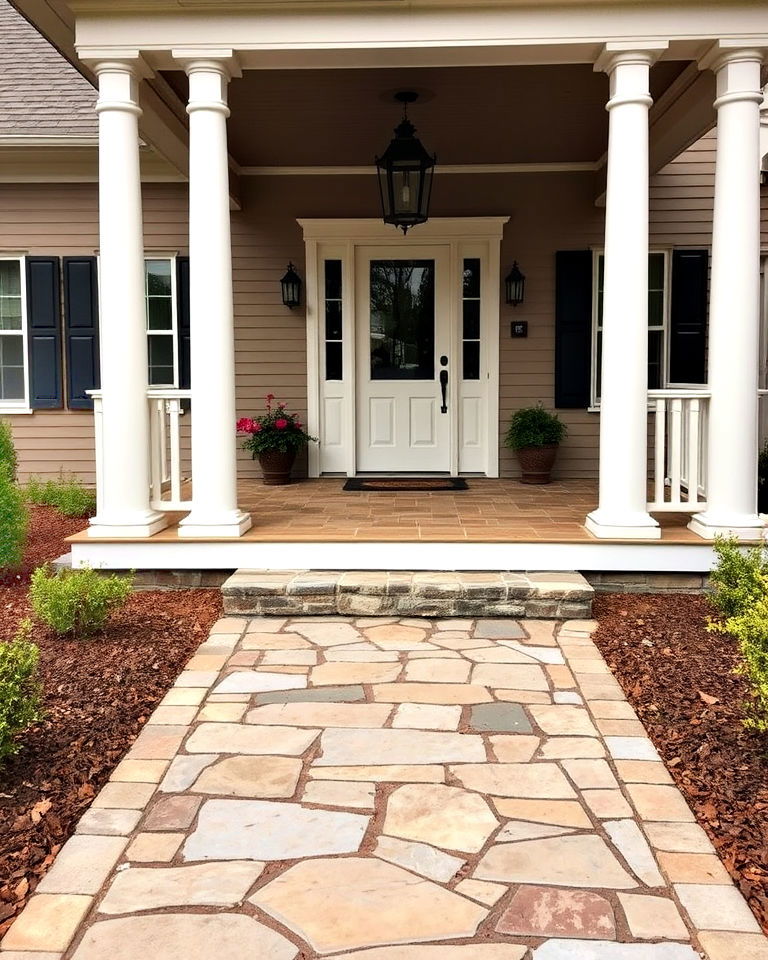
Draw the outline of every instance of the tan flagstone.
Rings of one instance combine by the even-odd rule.
[[[582,798],[595,816],[602,819],[624,817],[632,817],[632,809],[619,789],[588,789],[581,792]]]
[[[544,646],[553,646],[557,645],[554,635],[557,621],[529,619],[526,618],[522,623],[523,628],[527,634],[527,638],[521,642]]]
[[[202,688],[174,688],[169,689],[159,705],[166,706],[190,706],[199,705],[205,697],[206,689]]]
[[[486,754],[481,736],[455,733],[396,729],[344,729],[332,728],[322,731],[320,743],[322,755],[314,761],[317,766],[396,764],[470,763],[484,761]]]
[[[251,724],[322,727],[353,727],[371,728],[384,726],[392,709],[389,704],[358,703],[307,702],[282,703],[268,704],[254,708],[248,713],[247,722]]]
[[[212,765],[205,768],[195,782],[192,788],[193,792],[227,796],[261,798],[289,798],[294,794],[302,769],[302,761],[291,757],[273,756],[234,756],[223,759]]]
[[[37,894],[31,898],[22,912],[5,935],[2,942],[2,951],[66,951],[78,927],[84,918],[93,901],[93,897],[78,895],[48,894]]]
[[[110,781],[125,782],[159,783],[169,765],[169,760],[134,760],[126,759],[121,761],[113,771],[110,777]]]
[[[525,655],[527,661],[537,661],[543,664],[556,665],[564,665],[565,661],[562,652],[558,649],[546,646],[538,647],[528,642],[508,640],[500,642],[509,649]]]
[[[301,689],[307,687],[307,680],[305,675],[294,675],[281,672],[271,667],[268,671],[248,670],[240,670],[229,673],[217,684],[213,692],[218,694],[223,693],[234,693],[249,694],[272,691],[283,691],[293,689]]]
[[[310,621],[294,621],[289,624],[287,629],[300,635],[312,643],[322,647],[330,647],[355,643],[363,639],[362,634],[347,622],[324,622],[314,619]]]
[[[579,736],[599,736],[593,724],[586,709],[578,706],[553,704],[548,706],[531,706],[530,710],[536,724],[548,735]]]
[[[160,791],[166,793],[176,793],[187,790],[194,782],[202,770],[208,765],[218,759],[218,754],[206,754],[186,755],[182,754],[176,757],[172,762],[167,773],[160,786]]]
[[[657,864],[652,851],[636,822],[630,818],[613,821],[607,821],[603,823],[603,827],[614,845],[637,877],[646,885],[652,887],[660,887],[664,885],[664,881]]]
[[[508,821],[495,837],[496,843],[516,842],[520,840],[525,840],[564,835],[573,832],[573,828],[545,824],[531,823],[523,821]]]
[[[310,681],[314,686],[356,684],[367,684],[390,683],[396,680],[401,670],[401,665],[397,663],[366,663],[344,662],[328,662],[313,668],[310,673]]]
[[[261,632],[270,633],[280,631],[288,621],[287,618],[274,617],[268,616],[263,616],[259,617],[254,617],[249,620],[247,624],[247,632]]]
[[[521,960],[528,948],[524,945],[489,943],[474,943],[476,944],[456,945],[424,946],[412,945],[377,948],[339,955],[333,960]]]
[[[388,836],[380,836],[372,852],[381,859],[438,882],[448,883],[465,864],[464,860],[446,853],[424,843],[408,841]]]
[[[113,781],[107,783],[96,796],[92,803],[93,808],[128,809],[142,809],[155,792],[156,785],[152,783],[134,782],[121,782]]]
[[[325,661],[330,662],[340,662],[391,663],[399,660],[399,651],[385,651],[379,650],[371,645],[371,649],[360,650],[341,647],[332,648],[325,651]]]
[[[425,879],[417,880],[412,873],[378,859],[350,857],[333,859],[315,859],[296,864],[257,891],[249,900],[310,944],[313,950],[322,954],[374,946],[472,937],[487,914],[486,909]]]
[[[462,660],[462,654],[458,652],[435,647],[430,644],[424,644],[417,648],[406,652],[394,651],[386,651],[397,654],[398,658],[402,656],[409,662],[426,659],[453,660]]]
[[[126,847],[127,839],[119,836],[81,835],[76,834],[68,840],[58,854],[51,868],[36,887],[36,894],[74,894],[93,895],[97,894]]]
[[[137,834],[126,851],[126,860],[134,862],[170,862],[178,851],[185,837],[184,833],[164,833],[146,832]]]
[[[184,795],[165,797],[154,803],[144,821],[143,826],[144,830],[153,830],[162,831],[188,828],[194,819],[202,801],[200,797]]]
[[[595,718],[605,719],[628,720],[636,720],[637,717],[631,705],[627,702],[592,700],[589,704],[590,711]]]
[[[411,682],[407,683],[379,684],[373,687],[373,697],[376,702],[399,703],[408,702],[442,704],[474,704],[491,702],[493,698],[485,687],[466,684],[440,684]]]
[[[419,765],[387,764],[379,766],[317,766],[313,764],[309,770],[309,777],[324,780],[386,782],[429,782],[442,783],[445,779],[445,771],[443,766],[429,765]]]
[[[634,805],[640,817],[645,820],[666,822],[673,821],[692,822],[694,818],[690,809],[676,787],[663,785],[629,784],[627,790]]]
[[[568,800],[542,800],[495,798],[493,800],[494,805],[501,816],[509,818],[556,825],[588,829],[592,827],[592,822],[583,808],[578,801]]]
[[[552,697],[548,692],[538,691],[531,691],[507,689],[495,689],[495,695],[498,700],[512,702],[516,702],[522,704],[548,704],[552,702]]]
[[[499,763],[524,763],[530,761],[539,746],[540,738],[533,736],[520,734],[504,735],[491,735],[489,739],[493,753]]]
[[[483,857],[473,873],[476,878],[527,884],[538,884],[556,886],[619,889],[630,889],[638,885],[626,872],[601,838],[594,835],[569,835],[560,837],[539,839],[493,845]]]
[[[420,627],[413,627],[397,625],[386,625],[367,628],[364,632],[366,638],[382,649],[391,649],[408,650],[413,648],[426,640],[427,631]]]
[[[464,656],[469,660],[476,663],[497,663],[520,664],[535,664],[536,660],[533,656],[529,656],[519,649],[497,645],[488,647],[482,647],[464,652]]]
[[[237,722],[241,720],[246,710],[246,704],[242,703],[208,703],[201,709],[196,718],[197,721],[204,722]]]
[[[174,867],[151,868],[135,867],[117,873],[99,907],[99,913],[118,914],[173,907],[206,906],[234,906],[242,900],[263,871],[265,864],[253,861],[243,862],[232,861],[224,863],[205,863]]]
[[[405,681],[418,681],[442,683],[464,683],[468,680],[471,667],[466,661],[459,659],[455,660],[447,659],[428,659],[411,661],[405,666]]]
[[[568,775],[579,788],[586,789],[618,789],[618,782],[606,761],[602,759],[565,759],[562,765]]]
[[[619,776],[624,782],[631,783],[672,784],[673,780],[663,763],[651,761],[627,760],[616,760],[615,765]]]
[[[126,836],[132,832],[141,817],[141,810],[97,809],[91,808],[84,813],[76,827],[76,833],[111,836]]]
[[[740,892],[733,885],[697,884],[675,884],[674,890],[693,924],[699,930],[716,930],[748,933],[761,931],[752,912]]]
[[[555,688],[562,689],[569,689],[577,686],[574,676],[568,666],[561,664],[548,664],[545,668],[548,676]]]
[[[382,831],[390,836],[419,841],[442,848],[472,853],[481,850],[489,837],[498,827],[498,821],[484,799],[476,794],[454,787],[437,784],[409,784],[396,789],[388,798],[385,818]]]
[[[662,869],[671,883],[725,884],[730,883],[730,877],[718,856],[713,853],[659,852],[656,857]]]
[[[463,895],[475,900],[488,906],[493,906],[508,890],[507,885],[467,878],[459,882],[454,889]]]
[[[188,751],[196,753],[224,753],[301,755],[313,742],[321,731],[278,726],[251,726],[227,723],[203,723],[196,727],[186,745]]]
[[[697,935],[700,943],[710,960],[768,960],[768,938],[762,934],[739,934],[710,931],[702,931]]]
[[[457,651],[475,649],[488,647],[488,640],[477,638],[471,638],[468,634],[458,633],[436,633],[430,638],[430,642],[444,648]]]
[[[187,670],[200,670],[205,671],[214,670],[218,671],[223,667],[227,659],[227,655],[219,654],[215,655],[211,654],[197,654],[191,658],[184,668]]]
[[[310,803],[327,806],[356,809],[372,812],[374,808],[375,794],[375,783],[335,781],[311,780],[306,785],[302,798],[302,803]]]
[[[313,666],[317,664],[318,660],[318,653],[314,650],[285,650],[281,651],[269,650],[264,653],[261,661],[263,665],[298,665]]]
[[[671,939],[688,940],[688,931],[673,901],[666,898],[619,892],[618,898],[624,911],[628,926],[633,937],[640,939]]]
[[[395,728],[401,728],[454,731],[458,729],[462,708],[458,705],[437,705],[413,703],[403,703],[396,708],[392,725]]]
[[[703,853],[712,853],[714,849],[705,831],[697,823],[669,822],[649,822],[644,825],[644,829],[653,847],[658,850],[676,852]]]
[[[308,649],[312,646],[307,640],[295,634],[286,633],[282,634],[261,632],[245,634],[241,645],[244,650],[281,650]]]
[[[493,664],[488,663],[475,665],[471,679],[473,684],[494,688],[499,688],[541,691],[549,691],[549,686],[544,671],[539,665],[515,664]]]
[[[126,756],[130,759],[172,759],[175,755],[188,731],[187,726],[169,726],[153,725],[144,727]]]
[[[595,722],[598,728],[603,736],[643,737],[647,734],[645,728],[639,720],[627,720],[605,719],[597,718]]]
[[[505,763],[468,763],[449,767],[452,775],[468,789],[501,797],[560,799],[576,798],[576,794],[556,764],[548,763]]]
[[[297,665],[271,665],[267,666],[259,665],[254,668],[257,673],[268,673],[272,675],[278,674],[291,675],[301,675],[305,676],[309,673],[310,667]]]
[[[168,913],[106,920],[89,927],[72,960],[180,960],[210,960],[213,954],[217,960],[241,960],[245,957],[260,960],[295,960],[299,949],[284,937],[251,917],[240,914],[225,913],[211,914]]]

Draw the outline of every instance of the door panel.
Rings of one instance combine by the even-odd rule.
[[[441,412],[440,372],[450,353],[450,328],[448,282],[449,248],[415,246],[406,254],[397,255],[393,248],[357,248],[356,310],[358,354],[358,471],[395,472],[449,472],[453,391],[448,383],[446,413]]]

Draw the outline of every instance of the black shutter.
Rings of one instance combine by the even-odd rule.
[[[64,293],[67,354],[67,395],[69,409],[93,409],[93,399],[86,394],[87,390],[98,389],[100,385],[98,295],[97,261],[95,257],[64,257]]]
[[[179,388],[184,389],[189,389],[191,385],[190,364],[190,269],[189,256],[178,256],[176,260],[176,289],[179,369]]]
[[[591,383],[592,302],[593,268],[593,259],[591,250],[576,251],[558,251],[556,256],[555,365],[555,407],[562,409],[586,408],[590,405]]]
[[[58,257],[35,256],[26,258],[28,345],[30,380],[30,406],[35,409],[53,409],[62,407],[62,378],[60,312],[60,273]]]
[[[708,282],[708,250],[674,250],[672,260],[669,382],[675,384],[707,384],[706,358]]]

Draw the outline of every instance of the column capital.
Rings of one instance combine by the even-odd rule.
[[[768,56],[768,34],[767,36],[754,38],[717,40],[709,48],[698,60],[698,66],[700,70],[710,70],[717,72],[728,64],[742,62],[755,62],[761,65],[765,62]]]
[[[230,48],[173,48],[170,55],[180,64],[187,74],[203,72],[218,73],[228,81],[243,75],[236,53]]]
[[[97,56],[93,59],[85,59],[99,80],[99,95],[95,109],[98,114],[109,111],[132,113],[139,117],[142,113],[139,103],[139,87],[141,79],[153,76],[152,72],[137,51],[128,52],[114,51],[111,56],[102,58]]]
[[[653,65],[669,47],[669,42],[664,40],[648,39],[650,40],[612,42],[606,43],[594,66],[594,72],[612,73],[620,64]]]
[[[155,74],[138,49],[134,48],[119,48],[105,49],[90,47],[77,47],[78,58],[98,76],[104,73],[115,73],[124,72],[128,73],[137,80],[149,79]]]

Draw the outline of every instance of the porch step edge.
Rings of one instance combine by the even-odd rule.
[[[550,619],[590,619],[595,590],[581,574],[575,571],[558,573],[524,571],[470,572],[260,570],[238,569],[222,584],[224,613],[255,615],[329,615],[455,617],[504,617]]]

